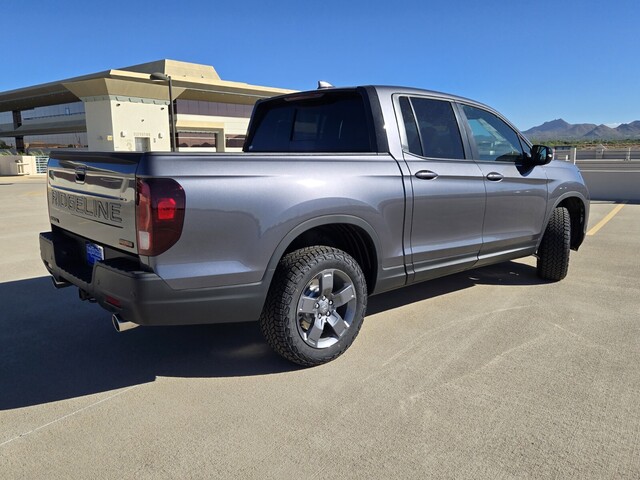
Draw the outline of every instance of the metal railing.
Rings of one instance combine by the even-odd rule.
[[[43,174],[41,173],[46,173],[49,157],[47,156],[36,156],[35,160],[36,164],[36,173]]]
[[[631,147],[620,149],[611,149],[604,147],[598,147],[591,149],[578,149],[574,147],[563,148],[558,146],[555,150],[555,159],[570,161],[574,163],[577,161],[586,160],[617,161],[629,161],[640,160],[640,149]]]

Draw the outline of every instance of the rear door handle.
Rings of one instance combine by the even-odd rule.
[[[415,176],[420,179],[426,180],[430,180],[434,179],[438,177],[438,174],[434,172],[426,170],[422,170],[415,173]]]
[[[486,178],[490,181],[499,181],[503,179],[505,177],[501,174],[496,172],[492,172],[488,174],[487,174]]]

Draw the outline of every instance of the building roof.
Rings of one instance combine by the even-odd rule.
[[[168,101],[168,90],[165,83],[151,80],[148,75],[158,72],[172,77],[173,98],[252,104],[258,99],[291,92],[292,90],[252,85],[245,83],[222,80],[212,66],[196,64],[166,59],[82,76],[23,88],[0,93],[0,111],[24,110],[44,106],[74,102],[82,98],[108,95],[128,97],[149,98]]]

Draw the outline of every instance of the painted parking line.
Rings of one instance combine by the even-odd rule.
[[[608,214],[590,230],[587,232],[587,236],[591,236],[595,235],[598,231],[620,212],[627,202],[628,201],[624,201],[619,204]]]

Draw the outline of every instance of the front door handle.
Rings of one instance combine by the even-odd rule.
[[[426,180],[430,180],[434,179],[438,177],[438,174],[434,172],[426,170],[422,170],[417,172],[416,172],[415,176],[420,179]]]
[[[488,174],[487,174],[486,178],[490,181],[499,181],[503,179],[505,177],[501,174],[496,172],[492,172]]]

